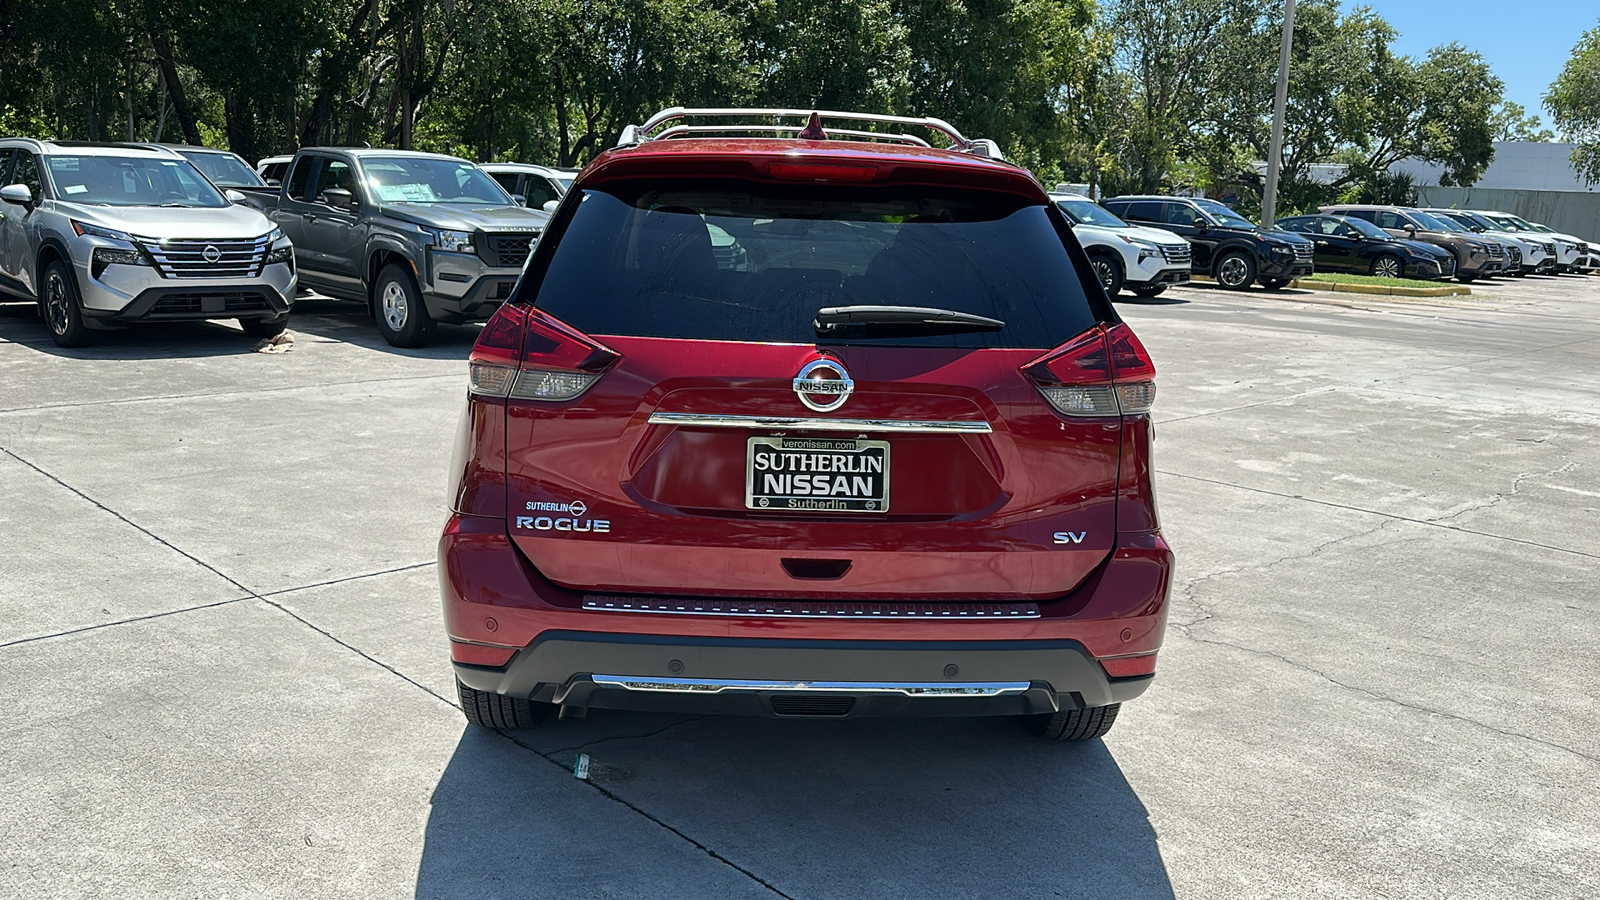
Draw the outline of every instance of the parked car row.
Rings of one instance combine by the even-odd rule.
[[[234,318],[254,337],[281,333],[301,287],[366,304],[384,338],[396,346],[418,347],[430,338],[436,322],[485,321],[509,295],[533,244],[541,235],[571,173],[531,166],[500,166],[494,176],[469,161],[444,155],[386,150],[307,148],[284,160],[264,160],[258,172],[226,150],[149,144],[103,144],[6,138],[0,149],[0,292],[36,301],[54,339],[65,347],[90,343],[96,332],[142,322]],[[531,193],[543,209],[523,205]],[[514,178],[515,196],[501,185]]]
[[[1160,195],[1118,196],[1098,202],[1060,189],[1050,195],[1074,230],[1109,297],[1125,289],[1143,298],[1153,297],[1193,276],[1207,276],[1228,289],[1243,290],[1256,283],[1272,291],[1317,271],[1424,280],[1455,279],[1462,282],[1503,275],[1600,271],[1600,243],[1592,244],[1502,212],[1348,204],[1323,206],[1318,213],[1282,218],[1273,229],[1263,229],[1224,204],[1211,199]]]

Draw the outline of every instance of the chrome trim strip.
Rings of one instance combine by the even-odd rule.
[[[607,687],[621,688],[631,691],[714,694],[726,691],[831,692],[849,693],[898,694],[915,697],[960,696],[976,696],[989,697],[1026,692],[1031,686],[1029,682],[962,682],[940,683],[794,681],[674,678],[593,674],[589,677],[596,684]]]
[[[981,434],[993,433],[990,424],[982,421],[936,420],[848,419],[728,415],[666,412],[651,413],[648,424],[681,426],[833,432],[962,433]]]
[[[1038,604],[1029,602],[894,603],[889,602],[722,599],[704,598],[686,599],[646,598],[605,595],[586,595],[581,607],[589,611],[657,614],[776,618],[920,619],[970,620],[1017,619],[1040,618]]]

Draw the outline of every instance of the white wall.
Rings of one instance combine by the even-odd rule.
[[[1586,184],[1571,166],[1571,144],[1521,142],[1496,142],[1494,159],[1474,188],[1498,190],[1565,191],[1595,192],[1600,184]],[[1410,173],[1419,185],[1438,186],[1442,167],[1416,160],[1404,160],[1391,167],[1391,171],[1404,171]]]

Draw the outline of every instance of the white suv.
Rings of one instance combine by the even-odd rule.
[[[63,347],[90,344],[96,331],[134,323],[178,320],[237,319],[248,336],[267,337],[283,332],[298,287],[293,247],[284,234],[256,209],[235,205],[183,156],[163,147],[131,144],[88,144],[0,138],[0,294],[11,293],[37,302],[54,340]]]
[[[1157,296],[1170,285],[1184,283],[1190,280],[1192,251],[1185,239],[1167,230],[1128,224],[1087,197],[1052,192],[1049,196],[1071,225],[1108,297],[1115,298],[1124,286],[1142,299]]]

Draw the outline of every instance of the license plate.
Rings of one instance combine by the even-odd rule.
[[[746,480],[746,507],[755,510],[882,513],[888,510],[889,468],[889,444],[882,441],[767,437],[753,437],[748,440]]]

